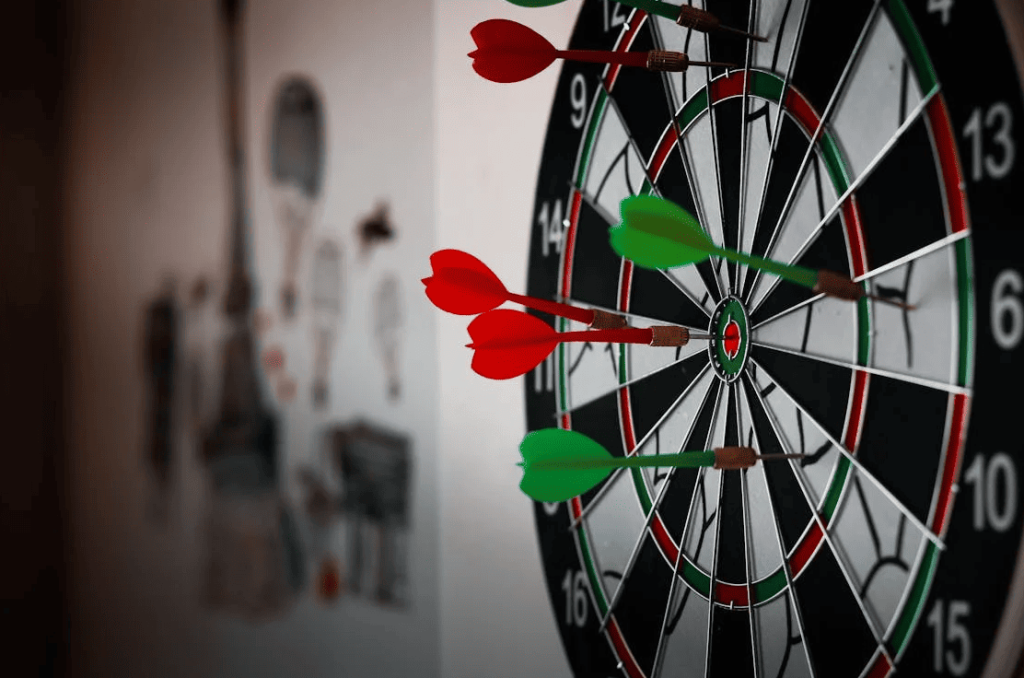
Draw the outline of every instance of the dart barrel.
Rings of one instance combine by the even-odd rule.
[[[715,449],[715,455],[714,468],[721,470],[740,470],[749,468],[755,464],[757,460],[757,456],[755,452],[752,448],[743,446],[732,446]]]
[[[820,270],[817,274],[817,280],[813,289],[814,293],[823,293],[830,296],[850,301],[856,301],[865,295],[862,287],[846,276],[826,270]]]
[[[675,22],[681,26],[702,32],[708,32],[718,30],[720,26],[720,20],[712,14],[692,6],[683,5]]]
[[[682,346],[687,344],[689,340],[689,331],[686,327],[670,326],[654,326],[650,328],[652,333],[651,346]]]
[[[685,71],[688,67],[690,62],[687,54],[673,51],[657,50],[651,50],[648,54],[647,62],[646,66],[648,70],[654,71],[675,72]]]
[[[593,312],[593,318],[589,326],[593,329],[617,329],[626,327],[628,323],[624,316],[596,309]]]

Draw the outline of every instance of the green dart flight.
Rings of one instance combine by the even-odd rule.
[[[667,467],[688,468],[711,467],[724,470],[747,469],[761,459],[802,458],[800,454],[780,455],[758,455],[751,447],[727,447],[695,452],[681,452],[676,454],[615,457],[596,441],[578,432],[554,428],[547,428],[527,433],[520,446],[523,461],[518,463],[524,473],[520,486],[522,491],[536,501],[553,502],[567,501],[592,489],[619,468]]]
[[[622,222],[610,228],[610,244],[615,251],[638,266],[651,269],[664,269],[699,263],[715,256],[772,274],[825,295],[856,302],[864,296],[910,310],[914,307],[898,301],[867,294],[862,285],[841,274],[825,270],[817,271],[717,246],[703,229],[696,218],[686,210],[664,198],[648,195],[640,195],[623,199],[620,205]]]

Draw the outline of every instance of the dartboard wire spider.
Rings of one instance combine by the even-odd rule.
[[[889,139],[876,154],[859,175],[825,213],[818,223],[806,237],[802,244],[786,263],[793,264],[802,257],[819,236],[824,228],[836,215],[845,203],[863,184],[880,164],[886,159],[903,135],[915,124],[934,98],[939,94],[941,87],[937,84],[930,89]],[[774,279],[768,285],[764,293],[753,307],[750,313],[755,313],[774,290],[779,283],[779,279]],[[751,303],[757,290],[756,283],[751,288],[747,303]],[[860,276],[855,282],[863,280],[867,276]]]
[[[716,115],[713,104],[709,95],[708,100],[708,111],[710,126],[710,137],[715,169],[715,186],[718,199],[721,230],[723,239],[722,245],[725,245],[725,204],[722,190],[721,167],[717,141],[718,137]],[[733,289],[732,270],[727,262],[721,262],[720,269],[725,271],[725,286],[729,288],[730,293]],[[705,66],[709,92],[713,78],[710,66]],[[704,40],[705,55],[710,58],[710,40]]]
[[[643,527],[639,531],[637,538],[632,548],[620,581],[598,626],[599,631],[603,631],[608,623],[625,587],[625,582],[631,573],[652,520],[657,513],[663,498],[677,469],[673,467],[660,488],[656,498],[646,516]],[[678,451],[683,452],[688,448],[687,444],[697,423],[697,417],[693,417],[689,423],[686,433],[680,437],[682,441]],[[680,542],[681,551],[690,522],[691,511],[687,513],[687,518]],[[703,409],[711,393],[710,387],[705,394],[698,412]],[[703,449],[711,449],[711,428],[706,439]],[[703,466],[697,472],[696,484],[704,470]],[[714,406],[716,415],[719,402],[717,397]]]
[[[748,102],[749,96],[748,88],[750,80],[751,62],[753,55],[754,41],[747,41],[744,65],[740,130],[741,147],[739,173],[740,178],[737,225],[737,249],[745,249],[744,240],[744,225],[748,168],[747,166],[749,141],[747,131]],[[750,4],[748,24],[748,34],[754,30],[755,18],[758,4],[756,0],[751,0]],[[735,295],[738,289],[742,293],[742,286],[738,283],[742,275],[742,268],[737,266],[731,291]]]
[[[775,132],[772,136],[768,157],[766,161],[761,183],[759,204],[751,237],[751,243],[758,230],[765,205],[768,181],[771,175],[780,134],[784,107],[781,103],[785,100],[781,98],[776,110],[774,128]],[[789,88],[797,60],[801,52],[800,48],[804,29],[811,0],[804,0],[793,48],[780,91],[783,97]],[[746,267],[741,271],[739,288],[743,291],[746,281]],[[745,196],[741,192],[741,204],[745,204]],[[777,39],[781,40],[781,32]]]
[[[790,461],[793,472],[805,501],[848,586],[881,653],[888,661],[891,666],[895,666],[895,661],[889,652],[883,636],[885,629],[877,629],[874,617],[866,607],[850,571],[850,565],[844,552],[834,541],[824,522],[796,461]],[[755,386],[752,389],[765,413],[776,438],[784,450],[791,451],[789,444],[779,429],[778,424],[770,407]],[[866,471],[857,461],[856,470],[874,482],[896,505],[899,510],[909,516],[909,511],[902,507],[881,483]],[[940,548],[944,548],[941,541],[925,527],[918,523],[919,527],[925,532],[926,537],[933,538]],[[833,439],[832,443],[852,461],[852,456]],[[820,430],[820,425],[804,410],[804,415],[811,419]],[[779,389],[789,397],[783,388],[775,382]],[[821,429],[826,436],[830,437],[828,433]]]
[[[710,361],[704,365],[701,371],[659,418],[651,428],[631,450],[625,452],[625,456],[633,456],[639,452],[650,438],[664,423],[672,413],[701,380],[701,378],[710,367]],[[592,508],[598,504],[608,490],[616,481],[623,468],[616,469],[607,479],[589,503],[585,506],[581,506],[580,515],[575,518],[568,527],[569,531],[575,530],[582,522]]]
[[[624,116],[621,111],[615,98],[607,88],[603,78],[600,83],[610,103],[626,130],[628,142],[632,148],[635,155],[644,171],[646,181],[652,194],[663,197],[657,186],[655,179],[650,173],[650,159],[644,159],[631,132],[626,125]],[[712,264],[713,277],[719,297],[713,299],[716,303],[724,296],[725,289],[721,280],[719,270]],[[691,183],[691,189],[694,194],[698,192]],[[601,209],[602,216],[607,216],[606,210]],[[695,194],[695,206],[698,204]],[[702,210],[698,209],[699,216]]]
[[[705,675],[709,675],[711,671],[712,647],[715,605],[714,584],[718,576],[719,545],[721,536],[724,472],[719,472],[718,477],[718,487],[715,532],[715,538],[712,553],[712,566],[709,574],[711,586],[708,598],[708,613],[705,660]],[[719,388],[719,403],[723,397],[728,401],[729,395],[726,386],[723,382]],[[716,421],[713,417],[712,431],[716,425]]]
[[[880,368],[850,363],[832,358],[800,351],[764,342],[752,340],[750,345],[760,347],[803,358],[813,361],[844,368],[852,371],[856,371],[888,378],[946,392],[952,395],[962,395],[971,396],[972,392],[970,388],[912,375],[904,374]]]
[[[676,560],[667,598],[666,607],[654,659],[652,675],[657,676],[661,675],[661,669],[664,658],[663,650],[668,633],[667,631],[672,611],[676,587],[682,579],[680,575],[680,566],[683,560],[683,548],[678,548]],[[685,535],[689,525],[692,511],[687,511],[682,534]],[[695,484],[694,495],[698,486],[701,475],[698,475]]]
[[[912,262],[951,245],[962,239],[968,238],[971,234],[970,228],[947,235],[936,241],[854,278],[854,282],[859,283],[866,281]],[[752,325],[751,332],[770,323],[818,301],[824,298],[825,294],[817,294]]]
[[[746,469],[740,472],[739,482],[741,493],[741,508],[743,516],[744,554],[747,596],[749,601],[755,601],[753,585],[755,574],[755,567],[753,563],[753,528],[750,518],[750,508],[747,484],[749,476]],[[730,384],[730,388],[734,390],[734,400],[736,415],[737,440],[741,445],[745,442],[749,445],[752,441],[752,435],[753,431],[752,418],[750,423],[751,433],[750,439],[744,441],[743,433],[744,429],[741,402],[743,395],[743,381],[738,381]],[[758,650],[760,646],[758,630],[755,616],[752,612],[749,616],[751,635],[751,655],[754,659],[755,676],[759,675]]]
[[[748,361],[774,383],[778,391],[785,395],[788,400],[800,411],[807,421],[811,422],[822,434],[850,463],[862,476],[866,478],[888,499],[890,503],[923,533],[926,538],[932,542],[942,551],[946,548],[944,541],[921,521],[905,504],[895,497],[889,488],[870,471],[864,467],[860,460],[837,439],[804,407],[795,399],[790,392],[772,376],[771,372],[766,370],[751,356]],[[766,413],[770,411],[765,403]]]
[[[563,410],[556,409],[552,417],[557,420],[568,414],[592,404],[623,389],[634,385],[677,366],[706,351],[702,348],[697,352],[675,360],[664,366],[642,375],[617,384],[614,388],[609,389],[584,401],[576,403]],[[698,379],[706,372],[710,363],[707,363],[698,375]]]
[[[811,678],[815,677],[813,663],[809,658],[802,614],[792,576],[780,525],[767,475],[761,474],[764,481],[764,492],[767,499],[768,513],[771,517],[781,562],[781,567],[786,579],[787,605],[792,607],[809,669]],[[751,432],[755,449],[763,449],[758,431],[751,420]],[[753,391],[757,392],[757,386],[749,371],[745,369],[743,377]],[[741,388],[742,397],[748,413],[752,415],[752,406],[746,389]],[[792,467],[795,474],[798,465],[793,463]]]
[[[686,138],[678,123],[678,117],[685,104],[678,111],[673,108],[675,96],[670,73],[664,72],[662,78],[666,102],[669,108],[670,122],[676,140],[676,144],[698,216],[699,222],[711,227],[703,202],[703,198],[695,180],[695,175],[685,148]],[[712,123],[711,144],[716,163],[716,175],[715,188],[719,201],[721,233],[724,239],[724,216],[722,208],[723,202],[717,152],[716,136],[714,128],[713,109],[709,101],[709,114]],[[719,258],[715,257],[717,264],[712,263],[711,268],[715,276],[721,299],[722,285],[720,278],[722,265],[729,266]],[[664,43],[658,23],[654,22],[651,26],[655,46],[664,49]],[[705,88],[699,88],[694,97],[704,89],[710,88],[713,78],[710,66],[705,66]],[[751,43],[748,41],[748,56],[745,66],[745,78],[749,71],[749,52]],[[685,95],[685,84],[686,72],[682,76],[682,88],[681,97]],[[705,36],[705,53],[708,53],[710,36]],[[688,29],[686,44],[688,49],[690,29]],[[746,98],[746,87],[744,87],[744,98]]]
[[[571,187],[580,193],[582,200],[597,213],[605,222],[609,228],[618,224],[619,220],[615,218],[587,192],[570,180]],[[700,300],[668,270],[661,270],[661,274],[671,283],[710,319],[711,314],[704,306]],[[626,311],[614,311],[624,315],[631,315]],[[710,295],[711,289],[704,288]],[[564,301],[575,301],[570,299],[564,299]]]
[[[780,233],[782,225],[786,219],[795,199],[797,191],[816,149],[821,136],[827,126],[834,108],[844,92],[851,75],[864,47],[867,43],[867,38],[879,14],[882,0],[875,0],[836,85],[812,135],[780,213],[778,220],[774,226],[765,252],[770,256]],[[762,272],[756,271],[750,287],[755,290]],[[757,220],[760,221],[760,213]]]

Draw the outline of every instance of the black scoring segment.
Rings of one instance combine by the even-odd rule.
[[[589,437],[605,447],[613,456],[620,457],[624,456],[623,444],[619,427],[618,404],[617,393],[613,393],[573,410],[572,419],[572,429]],[[582,504],[584,509],[604,484],[608,482],[607,478],[582,496]]]
[[[849,368],[830,364],[810,358],[786,353],[761,346],[751,346],[751,356],[771,379],[782,387],[797,404],[834,438],[838,440],[842,438],[848,407],[848,399],[854,372]],[[828,397],[821,396],[828,393]]]
[[[922,522],[927,521],[942,452],[948,407],[952,396],[942,391],[877,375],[872,375],[864,415],[864,425],[857,456],[862,465],[873,475]]]
[[[711,678],[731,678],[754,675],[751,635],[750,612],[745,609],[731,609],[716,606],[713,611],[713,636],[711,646],[711,662],[708,674]]]
[[[661,502],[659,511],[672,538],[678,543],[683,539],[685,517],[690,510],[696,487],[697,493],[697,501],[694,508],[690,529],[698,534],[698,544],[693,552],[699,553],[705,539],[709,538],[708,531],[711,526],[711,520],[717,513],[717,507],[705,501],[703,485],[704,474],[697,469],[677,468],[673,474],[670,487],[666,490]],[[697,451],[706,449],[710,429],[713,419],[714,407],[722,382],[716,378],[704,399],[692,430],[687,440],[682,442],[679,449],[666,449],[664,453],[673,453],[686,451]]]
[[[809,145],[809,141],[800,127],[787,116],[783,116],[782,122],[770,177],[765,191],[763,207],[756,223],[755,234],[751,251],[760,256],[765,256],[774,231],[781,215],[791,188],[795,182],[800,165]],[[744,299],[750,293],[755,276],[748,274],[745,280]],[[759,182],[763,180],[755,171],[749,180]]]
[[[672,108],[667,99],[661,73],[641,68],[622,67],[613,86],[611,93],[622,117],[627,131],[638,147],[642,161],[647,163],[650,159],[666,123],[670,118]],[[631,52],[645,52],[655,49],[654,42],[650,26],[651,19],[649,17],[640,28],[629,50]]]
[[[634,266],[632,274],[629,311],[642,317],[704,330],[708,325],[709,317],[697,306],[662,272]],[[702,290],[690,291],[699,297],[703,294]]]
[[[840,223],[840,216],[836,215],[822,230],[819,236],[794,264],[817,271],[822,269],[849,274],[850,270],[845,235]],[[762,276],[761,286],[774,282],[778,283],[758,307],[752,317],[752,322],[756,325],[814,296],[812,289],[784,280],[775,281],[775,277],[765,272]],[[747,281],[751,280],[754,276],[748,274]]]
[[[721,471],[722,495],[720,502],[720,517],[719,536],[717,540],[718,557],[716,565],[716,579],[732,583],[745,584],[747,580],[745,541],[745,526],[741,480],[741,470]],[[736,405],[739,395],[738,384],[729,385],[729,392],[725,442],[725,446],[734,446],[739,444],[738,427],[736,412]]]
[[[930,147],[931,143],[925,121],[921,118],[909,128],[858,190],[856,196],[862,219],[869,266],[875,268],[900,258],[942,238],[947,234],[945,217],[940,189],[941,181],[934,164],[921,162],[921,149]]]
[[[634,434],[638,442],[646,436],[670,410],[682,394],[696,378],[702,368],[708,361],[707,353],[701,351],[685,359],[681,363],[656,372],[638,381],[630,386],[630,399],[633,417]]]
[[[764,463],[763,468],[772,502],[781,533],[783,544],[787,553],[796,546],[813,517],[791,465],[787,463]],[[781,444],[755,391],[755,387],[745,378],[743,382],[757,436],[758,452],[762,454],[776,454],[794,451],[787,449]]]
[[[729,63],[742,67],[745,63],[748,42],[746,38],[724,32],[715,32],[706,34],[708,44],[710,48],[710,60]],[[750,11],[750,2],[742,0],[731,0],[727,2],[716,2],[713,7],[708,7],[720,21],[722,25],[732,27],[744,31],[748,28]],[[704,60],[705,54],[694,53],[690,57],[696,60]],[[682,4],[695,4],[687,2]]]
[[[572,279],[571,296],[573,300],[597,305],[606,308],[613,309],[618,307],[618,289],[622,259],[611,247],[608,234],[609,225],[596,210],[584,201],[581,205],[579,218],[576,230],[573,258],[574,262],[586,262],[572,267]]]
[[[623,591],[613,613],[625,637],[630,639],[630,648],[639,666],[652,666],[657,650],[674,570],[665,560],[649,532],[644,540],[631,575],[622,585]]]
[[[832,678],[854,678],[860,675],[870,660],[877,647],[870,628],[829,546],[824,542],[815,556],[794,583],[802,614],[803,629],[808,649],[817,675]]]
[[[830,55],[826,58],[809,59],[805,56],[797,60],[793,75],[793,85],[806,95],[816,110],[824,112],[845,67],[849,56],[853,54],[855,46],[870,13],[873,3],[869,2],[811,2],[801,40],[801,54]]]

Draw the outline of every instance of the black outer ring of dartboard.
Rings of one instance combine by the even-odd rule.
[[[960,501],[955,503],[945,540],[948,549],[941,556],[922,614],[898,669],[909,676],[933,674],[936,656],[959,658],[960,646],[949,631],[960,623],[966,631],[972,659],[963,676],[1020,675],[1024,576],[1021,556],[1022,518],[1019,504],[1012,525],[1006,530],[975,529],[975,499],[965,487],[962,470],[997,451],[1007,452],[1022,467],[1024,459],[1021,440],[1011,425],[1024,402],[1007,387],[1024,379],[1024,359],[1020,345],[1007,350],[996,344],[991,331],[991,302],[996,275],[1008,269],[1020,271],[1024,236],[1014,209],[1014,189],[1024,185],[1020,159],[1001,179],[964,177],[971,220],[975,301],[975,357],[971,414],[960,477]],[[962,164],[970,161],[973,148],[961,132],[974,110],[1002,100],[1011,108],[1016,130],[1024,129],[1024,62],[1016,70],[995,5],[955,4],[955,24],[946,28],[928,12],[926,2],[906,3],[941,82]],[[535,514],[551,605],[573,673],[578,676],[619,676],[616,660],[597,633],[593,613],[581,628],[564,623],[564,574],[578,566],[564,503],[549,516],[550,507],[537,503]],[[566,194],[564,178],[570,176],[579,138],[556,148],[559,137],[573,137],[566,124],[573,109],[569,101],[569,69],[563,69],[556,92],[538,183],[533,223],[542,201]],[[538,231],[533,231],[528,268],[527,294],[550,297],[557,286],[557,274],[544,268]],[[525,381],[528,429],[554,425],[554,395],[536,391],[532,374]],[[582,8],[570,47],[607,50],[608,45],[579,34],[587,19],[593,24],[600,11],[598,2],[587,2]],[[950,624],[949,602],[966,603],[971,615]],[[945,623],[943,630],[929,625],[924,616],[937,610]],[[600,68],[574,66],[572,72],[586,72],[590,83],[596,82]],[[1002,0],[1010,10],[1020,12],[1024,3]],[[984,55],[985,68],[979,70],[976,58],[967,55]],[[566,557],[557,563],[547,561],[562,551]],[[940,652],[936,654],[935,636],[944,641]],[[1024,156],[1017,142],[1018,159]],[[1024,43],[1019,30],[1014,37]],[[998,631],[998,647],[992,651]]]

